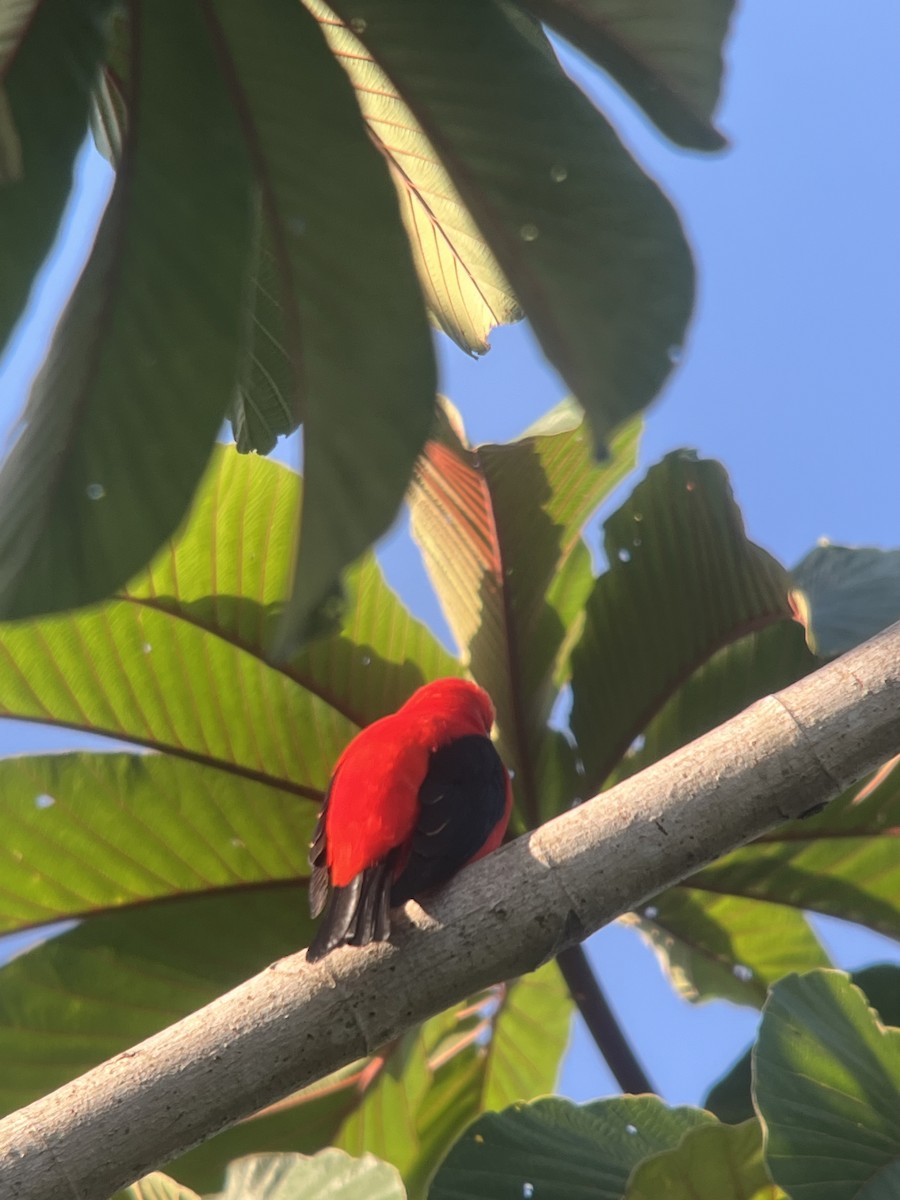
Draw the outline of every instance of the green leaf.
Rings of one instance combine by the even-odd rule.
[[[665,134],[680,145],[702,150],[720,149],[726,142],[710,122],[719,97],[723,67],[722,48],[734,6],[732,0],[630,0],[626,5],[618,0],[523,0],[528,7],[615,78]]]
[[[0,291],[0,353],[22,312],[37,271],[50,248],[71,188],[74,158],[87,132],[90,90],[103,54],[106,19],[112,0],[7,0],[0,13],[0,260],[4,266]]]
[[[406,1194],[399,1176],[393,1168],[369,1155],[355,1160],[337,1149],[327,1149],[310,1158],[296,1154],[275,1154],[255,1156],[234,1163],[228,1168],[225,1190],[207,1200],[297,1200],[301,1197],[329,1196],[329,1200],[405,1200]]]
[[[358,728],[394,709],[424,680],[459,671],[459,666],[386,587],[374,559],[366,558],[352,573],[347,623],[334,635],[277,669],[264,657],[269,629],[279,618],[283,585],[290,569],[293,517],[300,486],[298,477],[278,464],[218,449],[187,527],[119,598],[82,614],[0,626],[0,715],[78,729],[155,749],[157,756],[49,756],[1,763],[0,818],[8,832],[0,856],[8,883],[0,900],[0,928],[12,928],[171,895],[307,876],[306,849],[311,821],[335,759]],[[54,798],[45,808],[35,804],[40,796]]]
[[[717,651],[680,686],[644,730],[642,746],[632,750],[618,764],[612,777],[615,782],[634,774],[708,732],[761,698],[782,689],[821,665],[807,647],[802,626],[794,620],[781,620],[765,628],[742,637]]]
[[[227,895],[203,897],[100,915],[73,930],[36,947],[0,968],[0,1060],[5,1065],[0,1080],[0,1112],[12,1112],[205,1004],[271,962],[307,944],[312,930],[304,888],[276,886]]]
[[[704,1106],[724,1121],[735,1124],[753,1117],[754,1111],[751,1090],[751,1047],[746,1052],[709,1091]],[[900,967],[893,964],[881,964],[851,974],[852,983],[863,990],[871,1007],[877,1010],[884,1024],[900,1026]]]
[[[160,1172],[155,1172],[146,1176],[121,1193],[122,1200],[201,1200],[197,1193],[182,1186],[168,1176]]]
[[[331,6],[390,79],[440,159],[522,305],[547,356],[587,410],[597,442],[653,399],[672,368],[672,348],[681,344],[692,306],[693,272],[689,250],[671,204],[629,156],[606,121],[576,89],[511,7],[481,0],[418,0],[332,0]]]
[[[657,953],[660,963],[681,995],[694,1002],[717,997],[760,1008],[765,1001],[769,985],[788,972],[830,965],[830,960],[801,912],[779,905],[695,892],[688,885],[668,890],[643,909],[643,913],[625,919],[637,927]]]
[[[494,326],[518,320],[523,314],[502,272],[428,138],[390,80],[357,37],[322,0],[305,0],[306,6],[320,22],[329,45],[354,86],[359,106],[374,142],[384,156],[400,200],[400,210],[432,321],[468,353],[479,354],[488,351],[487,335]]]
[[[0,847],[0,932],[168,898],[276,881],[294,881],[308,875],[307,852],[315,816],[314,805],[301,802],[291,790],[269,786],[172,756],[86,753],[16,757],[0,761],[0,819],[5,833]]]
[[[532,1195],[538,1200],[621,1200],[631,1170],[647,1156],[676,1146],[686,1132],[714,1119],[708,1114],[692,1108],[669,1109],[656,1097],[623,1097],[580,1106],[552,1097],[483,1116],[468,1129],[438,1170],[428,1200],[485,1200]]]
[[[783,825],[750,845],[724,857],[686,882],[690,887],[717,895],[732,895],[782,904],[852,920],[893,937],[900,936],[900,863],[896,852],[897,832],[900,827],[900,770],[881,771],[870,783],[851,788],[816,817]]]
[[[626,503],[605,523],[604,547],[610,568],[598,578],[587,604],[584,632],[572,655],[573,704],[571,722],[585,769],[588,794],[597,789],[629,748],[685,680],[724,645],[789,616],[788,575],[771,556],[748,540],[723,467],[715,461],[699,459],[689,451],[676,451],[654,466]]]
[[[293,594],[285,610],[280,649],[285,653],[308,635],[312,616],[334,587],[341,572],[387,529],[396,514],[431,423],[436,376],[431,341],[409,247],[385,164],[366,133],[350,83],[328,49],[317,21],[295,0],[275,0],[258,9],[237,0],[213,0],[204,10],[243,129],[259,192],[264,233],[256,296],[265,303],[255,342],[254,370],[265,370],[266,358],[257,352],[276,303],[281,310],[283,343],[292,374],[292,412],[302,402],[306,485]],[[274,298],[266,292],[270,282],[278,289]]]
[[[631,1177],[623,1200],[706,1200],[788,1200],[786,1194],[771,1181],[765,1166],[761,1127],[755,1119],[738,1126],[708,1125],[687,1132],[677,1147],[648,1159],[639,1165]]]
[[[791,572],[804,600],[804,617],[812,650],[826,658],[836,657],[873,636],[900,618],[900,550],[885,551],[877,548],[857,548],[829,544],[816,546]]]
[[[251,264],[250,315],[247,353],[230,415],[236,444],[241,453],[257,452],[266,455],[275,447],[279,436],[287,436],[298,427],[302,418],[301,401],[287,350],[284,315],[278,301],[279,288],[277,258],[266,228],[258,229],[254,258]]]
[[[766,1132],[766,1157],[771,1176],[797,1200],[893,1200],[900,1184],[900,1029],[883,1027],[861,993],[841,971],[815,971],[803,976],[790,975],[775,986],[766,1007],[753,1056],[754,1095]]]
[[[150,558],[182,518],[210,452],[237,373],[242,337],[242,304],[252,220],[249,169],[235,117],[197,9],[178,0],[161,0],[136,9],[129,65],[138,90],[127,146],[91,257],[56,332],[47,360],[33,387],[22,432],[0,474],[0,506],[6,516],[0,534],[0,613],[11,618],[81,606],[107,596]],[[86,19],[99,20],[103,7],[77,5]],[[39,70],[51,79],[52,54]],[[84,103],[79,135],[87,123]],[[70,54],[65,41],[58,53]]]
[[[441,411],[439,426],[419,464],[410,496],[412,530],[450,626],[476,680],[489,691],[496,705],[501,754],[515,773],[517,800],[529,826],[569,805],[574,795],[574,762],[555,778],[540,768],[555,758],[558,769],[569,746],[546,749],[546,726],[560,679],[566,675],[569,641],[592,582],[589,556],[581,538],[581,528],[601,499],[616,486],[635,462],[639,424],[626,425],[613,439],[611,456],[602,467],[594,461],[580,409],[566,401],[543,423],[509,444],[468,447],[457,413],[446,405]],[[571,780],[562,795],[548,790],[562,779]]]

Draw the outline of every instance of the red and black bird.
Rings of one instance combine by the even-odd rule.
[[[306,956],[313,962],[342,944],[361,945],[390,938],[389,910],[446,883],[461,867],[497,848],[503,839],[512,806],[511,780],[490,738],[495,712],[488,694],[470,681],[447,677],[420,688],[398,711],[367,726],[348,745],[337,761],[318,820],[310,850],[310,906],[313,917],[326,912]]]

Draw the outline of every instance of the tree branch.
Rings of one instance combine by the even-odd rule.
[[[564,950],[557,956],[557,962],[571,994],[599,1050],[623,1092],[627,1094],[653,1093],[652,1084],[626,1038],[610,1006],[581,945],[576,945]]]
[[[338,950],[312,966],[302,952],[282,960],[200,1011],[0,1122],[0,1194],[7,1200],[98,1200],[234,1122],[354,1059],[374,1051],[405,1029],[494,982],[527,972],[721,855],[838,794],[900,749],[900,624],[802,681],[767,699],[661,762],[470,866],[430,903],[428,914],[412,902],[398,919],[392,945]]]

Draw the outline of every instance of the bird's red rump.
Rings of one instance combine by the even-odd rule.
[[[508,822],[512,799],[509,778],[489,737],[494,713],[489,696],[474,684],[458,679],[443,679],[421,688],[395,713],[371,724],[353,739],[338,760],[317,825],[310,856],[313,871],[309,898],[315,916],[329,901],[325,916],[307,956],[314,960],[341,943],[359,944],[388,938],[388,908],[443,883],[468,862],[500,844]]]

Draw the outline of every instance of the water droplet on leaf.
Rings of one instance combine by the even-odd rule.
[[[349,21],[349,26],[352,31],[357,34],[361,34],[365,32],[367,27],[367,22],[365,18],[361,17],[352,17]]]
[[[48,794],[42,793],[37,795],[34,802],[36,807],[39,809],[47,809],[53,807],[56,802],[55,798]]]
[[[89,499],[94,500],[99,500],[105,497],[106,493],[104,486],[96,481],[87,485],[86,492]]]
[[[539,229],[534,223],[524,223],[520,229],[520,235],[523,241],[530,242],[534,242],[539,236]]]
[[[568,169],[563,165],[559,164],[555,164],[551,167],[550,174],[551,180],[554,182],[560,183],[564,181],[568,178]]]

